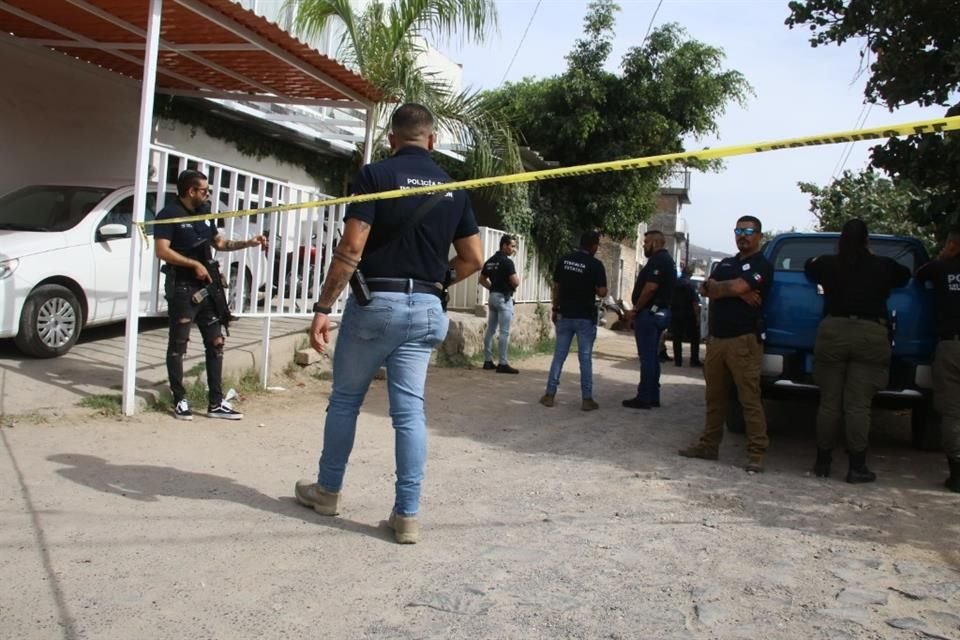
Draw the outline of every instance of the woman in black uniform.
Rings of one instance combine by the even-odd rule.
[[[849,462],[846,481],[852,483],[874,482],[876,475],[865,466],[873,395],[887,386],[891,351],[886,302],[892,289],[906,285],[911,275],[910,270],[890,258],[875,256],[869,251],[867,225],[855,217],[844,224],[839,241],[837,254],[812,258],[805,264],[805,274],[809,280],[822,286],[824,294],[824,317],[818,329],[814,353],[814,378],[820,389],[820,401],[817,418],[817,457],[814,469],[816,477],[828,477],[840,426],[844,423]]]

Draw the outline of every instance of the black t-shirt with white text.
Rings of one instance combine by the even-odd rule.
[[[938,333],[941,337],[951,337],[960,336],[960,255],[946,260],[938,260],[932,261],[920,268],[916,274],[917,282],[933,282],[936,298]]]
[[[508,297],[512,296],[514,292],[514,288],[510,282],[510,277],[516,273],[514,261],[500,251],[497,251],[494,255],[489,258],[484,264],[480,273],[491,281],[490,291],[500,293]]]
[[[761,327],[762,308],[752,306],[739,297],[725,297],[710,300],[711,335],[718,338],[732,338],[753,333],[759,335]],[[748,283],[752,289],[759,292],[762,298],[766,298],[773,280],[774,271],[772,266],[761,253],[757,253],[743,259],[738,255],[725,258],[714,268],[710,278],[719,282],[741,279]]]
[[[185,222],[166,224],[159,224],[154,227],[154,239],[165,239],[170,241],[171,248],[184,257],[196,260],[205,264],[212,254],[210,246],[218,231],[213,220],[199,220],[192,222]],[[157,221],[168,219],[197,215],[194,211],[188,210],[178,198],[168,200],[156,217]],[[188,267],[172,266],[177,282],[188,284],[203,284],[196,278],[194,269]]]
[[[364,277],[405,278],[442,283],[446,280],[451,242],[480,232],[466,191],[445,192],[416,227],[399,238],[394,237],[425,200],[432,196],[425,195],[350,204],[345,219],[357,219],[372,225],[359,267]],[[354,181],[350,194],[362,194],[448,183],[452,179],[431,158],[427,150],[414,146],[405,146],[388,159],[363,166]]]
[[[557,301],[559,315],[564,318],[573,319],[598,319],[595,305],[596,289],[606,287],[607,283],[605,269],[601,262],[585,250],[578,249],[560,258],[555,266],[553,279],[559,288]]]

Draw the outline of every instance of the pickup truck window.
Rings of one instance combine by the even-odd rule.
[[[837,238],[796,238],[781,242],[775,250],[772,260],[775,270],[802,272],[806,261],[813,256],[836,253],[837,243]],[[915,246],[894,240],[886,241],[875,240],[870,243],[870,248],[876,255],[890,257],[913,272],[920,266],[920,257]]]

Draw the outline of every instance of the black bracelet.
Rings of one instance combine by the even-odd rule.
[[[328,315],[332,313],[332,309],[333,308],[321,305],[318,301],[313,306],[313,312]]]

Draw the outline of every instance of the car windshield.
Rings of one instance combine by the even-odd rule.
[[[776,270],[791,271],[803,271],[805,263],[809,258],[817,256],[836,253],[838,237],[797,237],[783,241],[777,247],[772,261]],[[870,247],[872,252],[877,255],[891,258],[914,272],[924,261],[924,257],[913,243],[892,239],[870,238]]]
[[[49,231],[65,231],[75,226],[101,201],[113,190],[105,188],[68,186],[29,186],[0,197],[0,230]]]

